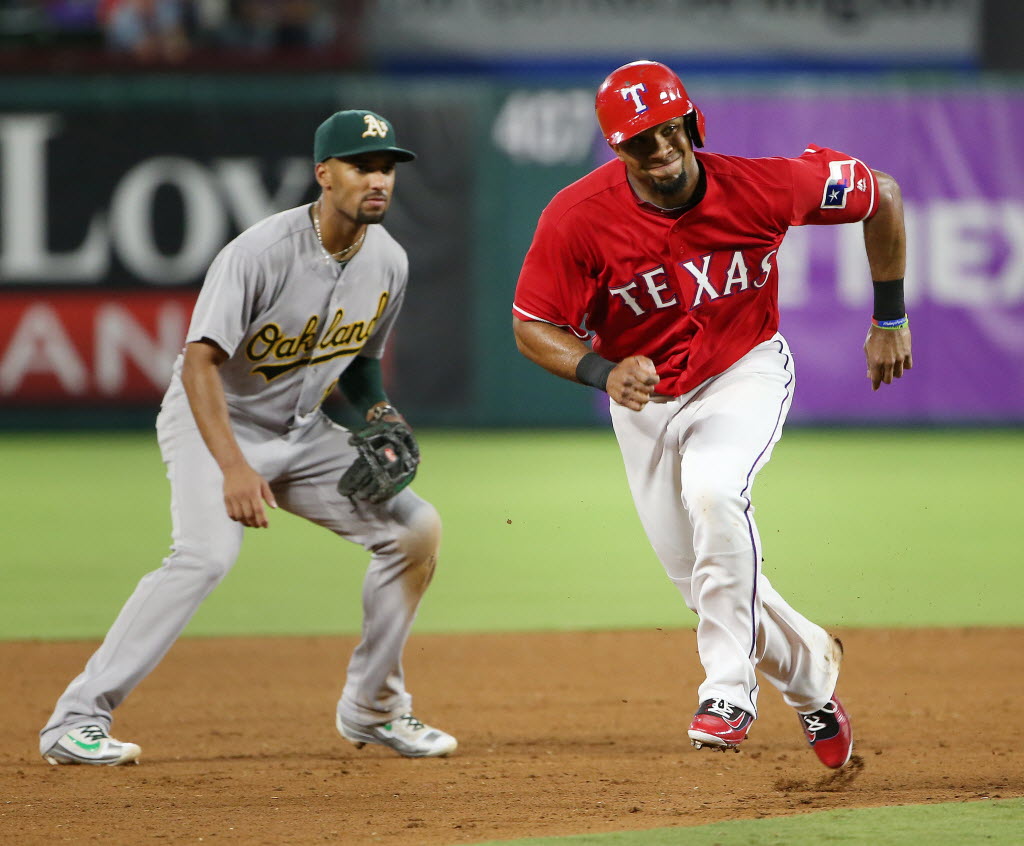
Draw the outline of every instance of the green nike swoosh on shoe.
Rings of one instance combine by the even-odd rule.
[[[112,766],[137,762],[142,750],[138,745],[119,741],[111,737],[103,726],[93,724],[79,727],[66,732],[43,754],[44,760],[53,765],[76,764]]]
[[[89,743],[84,742],[73,736],[69,733],[66,738],[85,751],[95,751],[99,749],[100,745],[100,741]]]

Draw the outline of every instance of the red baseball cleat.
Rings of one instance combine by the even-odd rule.
[[[838,698],[834,695],[822,709],[809,714],[798,714],[806,737],[821,762],[826,766],[832,768],[841,768],[851,759],[853,745],[852,729],[849,717]]]
[[[749,728],[755,718],[751,714],[721,699],[710,699],[702,702],[689,727],[688,734],[693,746],[698,749],[707,746],[721,750],[736,749],[739,743],[746,739]]]

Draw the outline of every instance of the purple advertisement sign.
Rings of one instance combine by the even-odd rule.
[[[837,149],[897,178],[903,192],[908,232],[907,302],[913,340],[914,368],[900,380],[873,393],[866,377],[862,346],[871,316],[871,283],[860,224],[792,228],[779,252],[781,327],[795,354],[798,387],[790,421],[807,423],[1015,423],[1024,422],[1024,157],[1024,91],[979,89],[932,93],[905,90],[872,94],[818,90],[781,95],[701,95],[699,89],[690,91],[707,119],[707,147],[710,151],[743,156],[797,156],[809,143]]]

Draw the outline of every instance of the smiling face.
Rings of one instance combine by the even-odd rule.
[[[680,116],[649,128],[612,148],[620,160],[624,162],[631,185],[642,199],[664,208],[674,208],[685,204],[690,198],[697,185],[699,171],[691,142],[686,130],[684,119]]]
[[[356,224],[379,223],[383,220],[391,202],[395,180],[395,157],[389,153],[367,153],[342,159],[330,158],[316,166],[317,181],[323,189],[325,200],[339,214]]]

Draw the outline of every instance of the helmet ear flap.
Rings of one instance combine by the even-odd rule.
[[[696,148],[702,148],[704,145],[704,140],[705,122],[703,114],[695,105],[690,112],[684,116],[684,125],[692,144]]]

